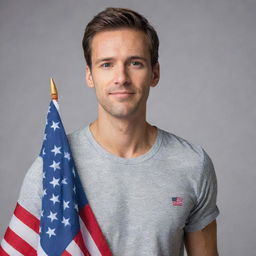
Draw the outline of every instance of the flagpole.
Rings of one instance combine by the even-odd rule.
[[[58,92],[54,81],[52,77],[50,80],[50,84],[51,96],[52,100],[54,100],[58,101]]]

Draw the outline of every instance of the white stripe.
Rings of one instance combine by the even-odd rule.
[[[47,256],[47,255],[44,251],[41,246],[40,242],[39,240],[37,252],[37,256]]]
[[[80,223],[81,231],[86,247],[92,256],[101,256],[101,254],[98,248],[89,232],[84,223],[82,219],[80,217]]]
[[[72,255],[78,256],[81,255],[83,256],[84,255],[82,251],[81,251],[79,246],[78,246],[74,240],[73,239],[66,249],[67,253],[68,252]]]
[[[36,232],[26,225],[21,221],[14,215],[13,215],[10,223],[9,226],[12,230],[13,231],[24,240],[31,246],[36,250],[37,248],[39,235]]]
[[[59,113],[59,105],[57,101],[56,100],[52,100],[55,106]]]
[[[21,256],[24,255],[19,252],[14,248],[10,245],[8,243],[4,238],[1,243],[2,248],[3,248],[6,253],[12,256]]]

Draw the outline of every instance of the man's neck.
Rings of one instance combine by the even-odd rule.
[[[132,158],[137,157],[146,153],[152,147],[156,140],[157,132],[157,128],[153,126],[148,123],[143,119],[134,121],[120,120],[115,120],[115,121],[107,119],[97,119],[92,123],[91,123],[89,128],[95,139],[101,146],[111,153],[120,157],[127,158]]]

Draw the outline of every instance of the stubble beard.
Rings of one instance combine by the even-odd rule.
[[[142,112],[146,111],[146,106],[143,106],[144,104],[146,105],[147,98],[148,98],[149,92],[148,91],[144,97],[146,97],[145,101],[142,98],[138,100],[131,99],[128,101],[134,101],[132,102],[127,103],[128,100],[121,100],[117,102],[113,102],[110,100],[98,100],[98,106],[100,111],[104,111],[105,112],[109,115],[116,118],[122,119],[136,117],[137,115],[141,115],[145,114]]]
[[[126,118],[131,117],[137,112],[140,106],[139,102],[137,102],[132,105],[130,103],[130,106],[122,106],[122,104],[126,104],[127,103],[121,101],[117,103],[109,102],[100,102],[99,105],[105,112],[112,116],[116,118],[122,119]]]
[[[109,115],[116,118],[122,119],[136,117],[137,115],[141,115],[145,114],[142,112],[146,111],[146,103],[149,95],[150,88],[148,88],[148,91],[144,94],[143,98],[137,99],[127,99],[119,100],[118,102],[114,102],[110,99],[106,99],[100,100],[98,98],[98,107]],[[134,101],[131,103],[127,103],[127,101]],[[133,96],[131,97],[135,97],[137,96]],[[146,99],[142,99],[146,97]]]

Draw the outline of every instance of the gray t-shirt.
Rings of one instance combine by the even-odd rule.
[[[114,256],[184,256],[184,244],[183,240],[184,232],[192,232],[202,229],[219,215],[219,211],[216,205],[217,187],[216,177],[212,161],[202,147],[195,145],[180,137],[158,128],[156,141],[149,151],[139,157],[128,159],[116,156],[105,149],[95,140],[87,124],[87,126],[68,135],[70,145],[74,160],[88,199],[92,209]],[[40,199],[42,195],[42,159],[38,157],[29,170],[24,180],[19,199],[20,203],[39,218],[40,214]]]

